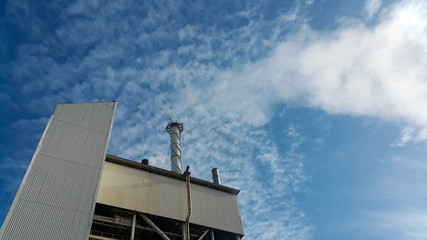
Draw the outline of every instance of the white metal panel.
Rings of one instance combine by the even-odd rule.
[[[185,221],[187,211],[186,188],[186,183],[177,179],[172,178],[109,162],[105,162],[98,194],[97,198],[97,202],[103,204],[164,217],[181,221]],[[190,222],[196,224],[235,233],[242,235],[244,234],[237,202],[237,195],[224,192],[195,184],[191,184],[192,206],[192,213]]]
[[[88,239],[93,214],[96,195],[115,112],[117,102],[109,102],[105,103],[58,104],[50,119],[23,180],[0,231],[0,240],[23,239]]]

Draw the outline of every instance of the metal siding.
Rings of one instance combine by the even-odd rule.
[[[175,179],[108,162],[105,162],[97,198],[97,202],[103,204],[164,217],[181,221],[185,221],[187,212],[186,187],[186,182]],[[192,206],[192,213],[190,222],[196,224],[239,234],[243,236],[243,229],[237,203],[237,196],[233,194],[227,193],[195,184],[191,184]]]
[[[0,231],[0,240],[20,239],[88,239],[93,214],[96,195],[112,125],[116,107],[116,102],[102,103],[58,104],[50,119],[23,180]]]

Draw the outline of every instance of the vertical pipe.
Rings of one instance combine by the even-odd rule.
[[[134,240],[135,231],[136,223],[136,213],[134,213],[133,218],[132,226],[131,235],[131,240]]]
[[[188,210],[186,219],[185,224],[185,230],[186,240],[190,240],[190,231],[189,222],[191,215],[192,211],[191,200],[191,196],[190,181],[190,177],[189,166],[187,166],[186,170],[183,175],[184,175],[186,179],[187,191],[187,208]]]
[[[211,233],[211,240],[215,240],[214,235],[214,230],[212,228]]]
[[[212,175],[213,181],[215,184],[221,185],[220,176],[219,177],[219,172],[218,168],[214,168],[210,171],[212,171]]]

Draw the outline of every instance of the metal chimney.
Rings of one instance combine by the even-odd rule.
[[[181,146],[180,135],[183,130],[183,123],[180,122],[175,120],[170,120],[167,126],[166,127],[166,131],[170,134],[170,138],[171,146],[170,144],[171,152],[171,159],[170,157],[171,165],[171,171],[182,174],[181,150]]]
[[[141,163],[145,165],[149,165],[149,160],[147,159],[142,159]]]
[[[212,171],[213,182],[216,184],[221,185],[220,179],[219,172],[218,168],[213,168]]]

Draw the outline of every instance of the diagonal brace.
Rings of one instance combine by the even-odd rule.
[[[140,215],[147,223],[149,225],[165,240],[169,240],[171,239],[167,237],[167,235],[160,230],[147,216],[142,213],[139,213]]]
[[[201,240],[206,236],[210,229],[207,229],[200,237],[198,240]]]

